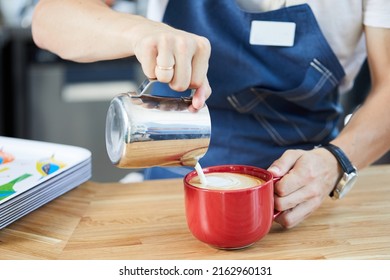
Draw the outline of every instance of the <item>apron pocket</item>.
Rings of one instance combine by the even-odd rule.
[[[338,81],[330,70],[325,67],[318,59],[313,59],[308,68],[302,82],[296,87],[292,89],[284,91],[271,90],[260,87],[253,87],[247,90],[236,93],[227,97],[229,102],[237,112],[245,114],[251,114],[259,122],[272,138],[275,143],[281,146],[285,146],[310,142],[316,143],[320,142],[331,134],[337,125],[338,117],[341,112],[341,108],[338,103],[338,94],[337,89]]]

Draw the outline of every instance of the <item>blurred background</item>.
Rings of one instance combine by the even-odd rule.
[[[129,170],[119,169],[111,164],[106,152],[105,141],[105,119],[110,100],[117,94],[133,90],[143,81],[144,77],[137,61],[133,58],[85,64],[66,61],[47,51],[37,48],[32,41],[31,28],[31,17],[37,0],[0,0],[0,68],[0,135],[53,142],[80,146],[88,149],[92,152],[93,180],[101,182],[118,181],[129,173]],[[130,13],[144,14],[146,1],[117,1],[112,1],[114,9]]]
[[[63,60],[51,53],[37,48],[32,41],[31,30],[31,17],[37,0],[0,0],[0,135],[53,142],[80,146],[89,149],[92,153],[93,175],[92,180],[101,182],[118,181],[129,173],[129,170],[118,169],[111,164],[106,153],[105,142],[105,118],[110,100],[117,94],[135,89],[144,78],[138,62],[133,58],[94,63],[82,64]],[[346,110],[346,114],[350,113],[363,101],[370,87],[370,79],[367,64],[364,64],[353,89],[342,97],[342,102]],[[130,13],[145,15],[147,0],[130,1],[116,0],[111,2],[114,9]],[[378,163],[390,162],[390,158],[387,154]]]

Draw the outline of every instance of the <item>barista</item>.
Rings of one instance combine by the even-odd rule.
[[[138,16],[112,11],[102,0],[41,0],[36,8],[33,21],[33,37],[38,46],[54,52],[66,59],[82,62],[112,59],[135,55],[139,61],[146,76],[169,84],[172,90],[179,91],[189,87],[196,89],[192,107],[200,109],[207,98],[212,121],[212,134],[210,149],[200,163],[204,166],[232,163],[254,165],[267,168],[277,176],[284,176],[275,186],[275,208],[283,212],[276,221],[288,228],[297,225],[313,212],[329,194],[337,198],[345,193],[359,169],[366,167],[390,149],[390,142],[382,139],[390,139],[390,120],[388,106],[390,98],[390,2],[386,0],[350,1],[331,0],[327,1],[246,0],[228,1],[187,0],[149,1],[156,10],[165,24]],[[340,133],[338,125],[342,109],[339,103],[339,94],[349,88],[367,55],[373,82],[369,96],[344,129]],[[156,178],[168,174],[168,170],[156,168],[148,171],[147,178]]]

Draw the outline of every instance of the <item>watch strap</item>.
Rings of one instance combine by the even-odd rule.
[[[346,155],[342,150],[342,149],[330,143],[327,143],[329,144],[319,146],[326,149],[333,154],[340,164],[342,168],[345,173],[349,174],[353,172],[356,172],[356,169],[352,164]]]

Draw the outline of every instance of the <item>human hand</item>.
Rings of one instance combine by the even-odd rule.
[[[205,38],[194,34],[175,29],[165,24],[151,21],[147,21],[136,27],[133,49],[135,55],[141,64],[143,71],[148,78],[156,78],[159,82],[168,83],[173,90],[182,91],[189,89],[195,89],[191,106],[194,110],[198,110],[202,108],[206,100],[211,95],[211,89],[207,78],[208,62],[210,55],[211,49],[209,41]]]
[[[330,152],[323,148],[319,148],[308,151],[300,150],[288,150],[267,169],[275,176],[282,177],[275,185],[275,209],[283,212],[274,220],[286,228],[291,228],[297,225],[317,209],[333,189],[341,174],[341,169],[336,159]]]

